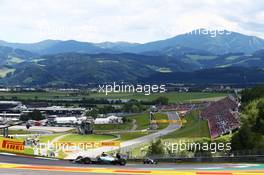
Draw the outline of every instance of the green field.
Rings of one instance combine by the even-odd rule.
[[[66,141],[73,142],[80,142],[84,141],[82,142],[89,141],[100,141],[107,140],[116,139],[116,137],[111,135],[100,135],[96,134],[86,135],[72,134],[70,134],[66,136],[59,140],[59,141],[64,142],[68,142]]]
[[[40,143],[47,143],[49,141],[50,142],[57,137],[58,137],[64,134],[65,133],[58,133],[50,135],[42,136],[39,137]]]
[[[117,134],[120,136],[120,140],[119,138],[118,141],[122,141],[121,142],[130,140],[134,139],[148,135],[148,133],[146,132],[142,132],[138,131],[140,132],[129,132]]]
[[[115,130],[128,130],[132,128],[132,123],[130,122],[125,122],[127,123],[119,124],[98,124],[94,125],[94,129],[97,131],[101,131],[102,129],[102,131],[109,130],[109,131],[113,130],[117,131]]]
[[[226,57],[225,60],[229,60],[232,61],[237,59],[241,57],[242,56],[238,56],[234,55],[232,56]]]
[[[156,120],[168,120],[167,114],[160,113],[156,113],[154,116],[156,117]],[[166,123],[162,123],[158,124],[158,126],[159,128],[157,129],[164,129],[165,128],[170,124]]]
[[[196,55],[192,55],[188,54],[187,56],[191,59],[195,61],[202,60],[212,60],[216,58],[216,56],[210,56]]]
[[[148,129],[149,127],[150,114],[148,113],[142,113],[144,114],[139,114],[134,116],[128,117],[135,120],[136,120],[137,128],[135,129],[140,130]],[[156,118],[156,120],[166,120],[168,119],[166,114],[159,113],[155,113],[154,115]],[[163,124],[159,124],[159,129],[163,129],[167,127],[168,125],[168,123],[161,123]]]
[[[58,92],[0,92],[0,99],[3,100],[33,100],[31,101],[38,100],[54,100],[73,99],[78,99],[80,100],[86,98],[86,99],[91,98],[100,99],[104,98],[105,99],[134,99],[146,101],[151,101],[161,96],[165,96],[165,97],[169,98],[169,102],[172,103],[188,102],[194,100],[204,99],[208,99],[212,98],[213,99],[218,97],[222,97],[228,95],[225,93],[216,93],[194,92],[180,92],[156,93],[149,95],[145,95],[141,93],[111,93],[107,95],[103,93],[92,93],[84,92],[80,93]]]
[[[9,128],[8,134],[11,135],[18,135],[22,134],[20,135],[29,134],[34,134],[37,132],[33,132],[22,130],[10,130]],[[0,131],[0,135],[3,135],[3,131],[1,129]]]
[[[149,113],[142,113],[144,114],[134,115],[136,116],[132,116],[129,118],[136,120],[137,128],[137,130],[141,130],[149,128],[149,117],[150,119]]]
[[[74,93],[58,92],[0,92],[0,98],[5,99],[10,99],[17,98],[19,100],[29,100],[27,99],[35,100],[37,99],[42,100],[59,99],[76,99],[81,98],[72,94]]]
[[[164,135],[164,139],[173,138],[196,138],[205,137],[210,138],[208,125],[207,122],[208,121],[204,121],[198,118],[199,112],[200,111],[193,111],[193,112],[186,116],[185,118],[187,121],[187,123],[182,126],[182,128],[176,131],[165,136]]]
[[[3,67],[4,68],[0,68],[0,78],[2,78],[6,77],[7,74],[15,71],[15,69]]]
[[[215,93],[195,92],[189,92],[191,93],[185,92],[169,92],[167,93],[157,93],[149,95],[145,95],[141,93],[111,93],[107,95],[106,95],[102,93],[94,93],[89,95],[88,97],[99,98],[119,99],[134,99],[147,101],[151,101],[161,96],[165,96],[165,97],[169,98],[169,102],[172,103],[188,102],[192,100],[206,99],[210,98],[223,97],[227,95],[226,93]]]
[[[8,61],[9,64],[16,64],[24,62],[24,60],[20,58],[16,57],[11,57]]]
[[[159,72],[165,73],[169,73],[173,71],[169,68],[161,67],[163,68],[159,68],[158,71]]]

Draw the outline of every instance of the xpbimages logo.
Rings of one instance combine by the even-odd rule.
[[[218,142],[220,143],[214,142],[210,142],[212,143],[206,142],[201,142],[184,141],[180,140],[179,142],[165,142],[164,144],[167,149],[168,150],[172,153],[175,153],[183,151],[191,151],[191,150],[195,152],[198,151],[209,151],[212,153],[216,153],[219,151],[229,151],[233,148],[231,148],[231,144],[230,142],[224,143]]]
[[[119,84],[115,82],[112,83],[114,84],[100,85],[99,84],[98,91],[100,93],[105,93],[105,95],[108,95],[110,93],[144,93],[145,95],[149,95],[152,93],[162,93],[166,92],[166,88],[165,85],[151,85],[147,84],[143,85],[139,84],[135,85],[131,84],[124,84],[124,82],[122,82]]]
[[[224,29],[198,29],[194,30],[186,34],[195,35],[206,35],[213,38],[218,36],[225,35],[231,35],[232,32]]]

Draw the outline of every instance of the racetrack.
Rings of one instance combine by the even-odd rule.
[[[99,155],[103,152],[113,151],[121,148],[124,149],[132,148],[138,146],[139,144],[151,142],[153,140],[161,137],[175,131],[176,130],[181,128],[181,125],[176,123],[170,123],[167,128],[158,131],[152,134],[147,135],[139,138],[123,142],[122,142],[120,147],[102,147],[94,149],[91,149],[87,151],[82,151],[71,153],[69,153],[67,157],[64,159],[68,159],[72,160],[81,155],[82,156],[95,157]],[[180,120],[180,118],[177,112],[167,112],[168,119],[171,120]]]
[[[138,163],[129,163],[125,166],[103,165],[85,165],[75,164],[70,161],[66,160],[51,159],[36,157],[20,156],[8,154],[4,155],[0,153],[0,175],[36,175],[34,174],[43,175],[48,175],[52,174],[61,175],[67,174],[71,175],[84,174],[94,175],[113,174],[150,174],[173,175],[175,174],[180,175],[195,175],[199,174],[208,175],[264,175],[264,164],[252,164],[242,163],[238,164],[230,163],[221,164],[211,163],[195,163],[191,164],[177,163],[161,163],[157,165],[146,165]],[[179,129],[181,125],[174,124],[170,124],[168,127],[155,133],[129,141],[123,143],[122,147],[127,147],[132,146],[141,142],[146,142]],[[177,113],[167,113],[170,120],[178,119]]]
[[[72,162],[64,160],[54,160],[35,158],[22,156],[4,155],[0,155],[0,174],[13,175],[20,175],[24,174],[31,175],[35,175],[36,173],[40,175],[57,174],[59,175],[64,174],[69,174],[73,175],[83,173],[88,173],[92,175],[109,174],[154,174],[171,175],[175,174],[182,175],[188,175],[201,174],[214,175],[218,174],[223,175],[264,175],[264,164],[234,164],[230,163],[220,164],[207,163],[199,164],[198,163],[192,164],[187,164],[179,163],[181,164],[170,163],[166,164],[164,163],[156,165],[152,165],[136,164],[130,163],[125,166],[103,165],[85,165],[73,164]]]

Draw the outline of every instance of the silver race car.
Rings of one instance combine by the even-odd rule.
[[[92,158],[88,157],[78,156],[74,161],[74,163],[85,164],[104,164],[121,165],[126,165],[126,159],[122,157],[122,155],[118,153],[117,153],[115,157],[106,153],[102,153],[101,155],[96,157],[97,158]]]

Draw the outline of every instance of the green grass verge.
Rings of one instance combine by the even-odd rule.
[[[187,119],[187,123],[182,126],[182,128],[163,137],[164,139],[171,138],[196,138],[203,137],[210,138],[208,125],[207,121],[204,121],[198,118],[199,114],[199,111],[194,111],[185,117],[186,121]]]
[[[149,128],[149,124],[150,114],[148,113],[145,113],[141,114],[130,117],[131,119],[135,119],[136,121],[137,126],[137,130],[142,130],[147,129]],[[155,113],[156,120],[167,120],[168,118],[166,114],[160,113]],[[168,125],[168,123],[162,123],[160,124],[159,125],[159,129],[163,129],[167,127]]]
[[[121,142],[130,140],[134,139],[148,135],[148,133],[146,132],[142,132],[138,131],[140,132],[129,132],[117,134],[120,135],[120,139],[118,139],[118,141],[122,141]]]
[[[47,143],[49,141],[50,142],[57,137],[58,137],[65,134],[66,133],[56,133],[56,134],[41,136],[39,137],[40,143]]]
[[[168,120],[168,118],[167,114],[159,113],[157,113],[155,114],[156,120]],[[159,128],[157,129],[163,129],[167,127],[169,124],[170,123],[162,123],[158,124],[158,126]]]
[[[101,141],[114,139],[117,137],[110,135],[99,135],[95,134],[87,135],[69,134],[71,135],[68,135],[59,140],[61,142],[68,142],[66,141],[73,142],[77,142],[94,141]]]
[[[149,118],[149,113],[142,113],[144,114],[134,115],[136,116],[131,116],[130,119],[135,120],[136,120],[137,128],[137,130],[141,130],[149,128],[149,120],[150,116]]]
[[[109,130],[111,131],[116,130],[114,131],[119,130],[128,130],[132,128],[132,122],[126,122],[122,124],[98,124],[94,125],[94,130],[98,131],[103,130]]]

